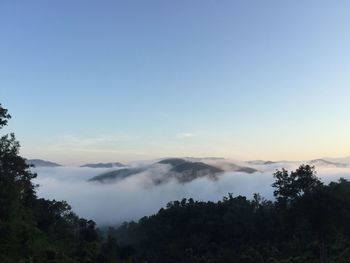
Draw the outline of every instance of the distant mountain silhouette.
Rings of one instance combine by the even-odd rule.
[[[148,168],[146,167],[139,167],[137,168],[125,168],[104,173],[93,177],[88,180],[91,181],[96,181],[100,182],[105,183],[117,180],[121,180],[132,175],[145,171]]]
[[[125,167],[125,165],[121,163],[117,162],[112,162],[114,163],[90,163],[79,166],[81,167],[98,168],[106,168],[121,167]]]
[[[30,159],[26,160],[27,164],[32,165],[34,165],[36,167],[56,167],[63,166],[57,163],[48,161],[47,161],[39,159]]]
[[[241,166],[230,162],[218,162],[216,166],[222,169],[227,172],[239,172],[250,173],[248,174],[254,173],[258,171],[257,169],[245,166]]]
[[[285,160],[281,161],[271,161],[257,160],[249,161],[246,163],[253,165],[274,165],[272,164],[281,165],[291,163],[309,163],[310,165],[321,166],[331,166],[341,168],[349,167],[350,165],[350,160],[349,156],[344,158],[323,158],[315,159],[308,161],[289,161]]]
[[[276,161],[264,160],[254,160],[250,161],[247,161],[248,164],[255,165],[272,165],[277,164],[275,165],[281,164],[285,164],[299,162],[297,161],[281,160]]]
[[[187,183],[197,178],[204,177],[214,180],[216,180],[221,173],[231,171],[249,173],[253,173],[257,171],[256,169],[237,165],[229,162],[220,162],[216,165],[198,161],[188,161],[191,160],[200,160],[191,158],[187,159],[181,158],[166,158],[155,163],[132,168],[125,168],[107,172],[93,177],[88,181],[94,181],[106,183],[116,180],[121,180],[125,178],[145,171],[149,172],[151,180],[156,184],[164,183],[172,179],[174,179],[181,183]],[[165,167],[159,165],[169,165],[169,169],[158,169],[161,167]]]
[[[202,162],[190,162],[186,161],[173,166],[173,168],[166,174],[164,179],[170,178],[174,178],[181,183],[186,183],[191,181],[197,178],[203,177],[207,177],[211,179],[217,179],[216,175],[225,171],[221,169],[220,168],[209,165]]]
[[[250,161],[246,162],[249,164],[256,165],[267,165],[279,163],[281,162],[272,161],[258,160],[252,160],[254,161]]]
[[[333,166],[341,168],[347,167],[347,164],[343,163],[329,161],[324,159],[315,159],[310,161],[310,164],[315,165],[329,166]]]
[[[337,162],[341,163],[350,164],[350,156],[346,156],[348,157],[341,157],[333,158],[327,157],[321,158],[321,159],[333,162]]]
[[[176,165],[182,164],[188,162],[184,159],[178,158],[167,158],[169,159],[164,159],[158,162],[160,164],[169,164],[173,166],[178,166]]]

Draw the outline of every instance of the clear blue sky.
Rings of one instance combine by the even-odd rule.
[[[73,1],[69,0],[51,1],[27,1],[5,0],[0,2],[0,98],[2,105],[8,108],[13,117],[9,129],[15,131],[22,144],[22,154],[30,158],[35,157],[68,163],[76,163],[94,160],[98,161],[147,159],[165,156],[220,156],[247,159],[303,159],[330,156],[350,155],[350,1],[208,1],[202,0],[162,1]]]

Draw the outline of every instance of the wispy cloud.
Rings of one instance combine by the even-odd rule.
[[[179,138],[190,138],[194,136],[194,134],[189,132],[182,132],[184,133],[180,133],[176,136]]]
[[[94,137],[80,137],[73,135],[63,135],[59,140],[59,141],[56,145],[56,146],[60,147],[82,147],[97,146],[104,145],[112,143],[116,143],[121,142],[133,140],[136,138],[131,136],[125,135],[102,135]]]
[[[93,145],[102,143],[107,142],[117,142],[122,140],[125,139],[120,136],[116,136],[106,135],[96,137],[82,138],[71,135],[65,135],[63,137],[66,142],[75,144],[84,145]]]

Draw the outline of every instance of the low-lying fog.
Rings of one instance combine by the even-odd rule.
[[[178,200],[191,197],[196,200],[210,201],[216,201],[221,199],[229,193],[233,193],[234,196],[244,195],[251,199],[253,193],[259,193],[268,200],[273,198],[273,190],[271,186],[273,179],[273,172],[278,168],[294,169],[298,167],[298,163],[277,163],[269,165],[248,165],[260,171],[251,174],[239,172],[227,172],[219,175],[218,180],[214,181],[207,178],[198,178],[188,183],[181,184],[174,180],[155,186],[150,178],[157,172],[154,168],[118,181],[108,183],[92,182],[86,181],[92,177],[112,169],[102,168],[70,167],[42,167],[34,168],[38,175],[34,181],[40,185],[37,191],[39,196],[50,199],[65,200],[72,206],[74,212],[82,217],[96,221],[100,225],[116,225],[124,221],[136,220],[142,217],[156,213],[160,208],[165,206],[170,201]],[[350,167],[343,168],[316,166],[318,176],[326,183],[338,180],[341,176],[350,180]]]

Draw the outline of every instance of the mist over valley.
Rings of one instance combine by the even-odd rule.
[[[107,163],[108,168],[93,164],[80,166],[63,166],[49,167],[39,166],[32,168],[38,175],[34,182],[40,185],[37,191],[40,197],[59,200],[67,200],[75,212],[80,216],[93,219],[100,225],[118,225],[124,221],[137,220],[144,216],[151,215],[157,212],[160,208],[165,207],[168,202],[185,198],[191,198],[201,201],[217,201],[231,193],[235,196],[242,195],[252,199],[254,193],[259,193],[267,199],[273,199],[273,173],[278,169],[294,170],[301,164],[306,163],[315,166],[319,177],[326,183],[337,180],[341,177],[350,178],[350,162],[324,159],[318,159],[306,161],[243,161],[220,158],[168,158],[152,161],[134,162],[114,166]]]

